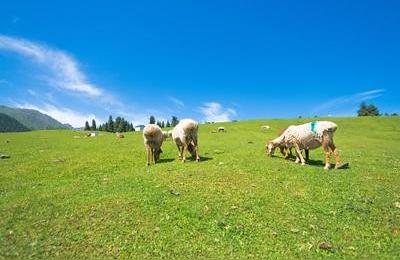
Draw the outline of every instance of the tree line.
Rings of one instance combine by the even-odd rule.
[[[114,121],[113,119],[114,118],[110,115],[107,122],[104,123],[97,126],[95,119],[93,119],[90,125],[88,121],[85,122],[84,130],[87,131],[99,131],[114,132],[112,133],[118,132],[122,133],[123,132],[135,131],[135,129],[132,123],[130,123],[122,117],[116,117]],[[168,127],[172,127],[176,126],[179,122],[178,118],[176,116],[172,116],[171,121],[167,120],[166,122],[164,121],[156,121],[155,117],[154,116],[150,116],[149,121],[150,124],[156,124],[162,128]]]
[[[175,127],[179,122],[178,118],[176,116],[172,116],[171,121],[167,120],[166,122],[162,121],[156,121],[155,117],[150,115],[149,124],[157,124],[160,128],[164,128],[167,127],[167,128],[171,127]]]
[[[357,114],[359,117],[364,116],[381,116],[382,114],[380,114],[378,107],[372,104],[367,104],[366,102],[362,102],[357,112]],[[393,113],[389,115],[388,113],[385,113],[382,115],[387,116],[398,116],[398,114],[397,113]]]
[[[115,120],[114,121],[112,116],[110,114],[108,121],[102,124],[100,124],[97,128],[95,119],[92,120],[92,124],[90,126],[88,121],[85,122],[85,125],[84,130],[87,131],[96,131],[96,130],[100,131],[113,132],[111,133],[120,132],[124,132],[135,131],[135,128],[134,128],[132,123],[130,123],[122,117],[117,116]]]

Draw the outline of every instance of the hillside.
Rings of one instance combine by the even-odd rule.
[[[27,128],[33,130],[57,129],[63,129],[67,128],[67,127],[53,118],[40,112],[36,110],[28,109],[13,108],[0,105],[0,112],[9,116],[15,119]]]
[[[1,113],[0,114],[0,132],[16,132],[29,131],[29,129],[20,123],[15,119],[5,114]]]
[[[79,131],[39,131],[0,134],[0,152],[9,155],[10,159],[0,160],[0,258],[89,259],[103,258],[228,259],[262,258],[271,259],[400,259],[400,117],[328,118],[339,125],[334,139],[343,159],[350,163],[350,169],[323,171],[323,149],[310,151],[310,165],[302,166],[284,158],[277,152],[275,157],[267,157],[264,148],[266,141],[274,138],[279,130],[289,125],[306,122],[311,119],[275,120],[263,120],[201,125],[199,129],[200,154],[202,159],[199,163],[189,160],[185,163],[178,161],[176,145],[169,139],[164,142],[160,163],[147,167],[142,135],[138,132],[125,133],[125,139],[118,139],[114,134],[101,132],[97,137],[87,138]],[[219,126],[225,126],[227,133],[211,133]],[[263,131],[261,125],[269,125],[272,129]]]

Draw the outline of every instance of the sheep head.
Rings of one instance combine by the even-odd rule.
[[[276,148],[277,148],[277,145],[271,141],[272,142],[267,143],[266,147],[265,145],[267,155],[269,156],[273,156]]]
[[[196,152],[195,147],[191,142],[188,146],[188,150],[190,154],[194,157],[196,157]]]
[[[162,152],[161,148],[157,148],[159,149],[155,149],[154,154],[154,162],[158,162],[160,158],[160,155]]]

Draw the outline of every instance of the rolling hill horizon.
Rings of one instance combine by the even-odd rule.
[[[7,124],[10,128],[6,127],[10,132],[17,131],[26,128],[24,131],[31,130],[37,130],[60,129],[68,129],[73,128],[67,124],[63,124],[55,119],[48,115],[32,109],[26,109],[16,108],[0,105],[0,113],[3,114],[2,119],[3,119],[2,124],[4,126]]]

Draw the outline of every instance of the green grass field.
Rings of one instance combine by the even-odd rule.
[[[125,139],[117,139],[115,135],[104,133],[95,138],[83,138],[84,133],[65,130],[0,134],[0,153],[8,154],[12,158],[0,160],[0,258],[70,258],[153,257],[176,258],[236,258],[257,257],[280,258],[357,257],[380,258],[400,258],[400,117],[374,118],[330,118],[340,126],[335,135],[335,142],[341,152],[343,160],[350,162],[350,169],[323,171],[323,149],[311,151],[312,165],[302,166],[283,159],[281,155],[271,158],[265,155],[264,146],[267,140],[274,138],[280,128],[308,120],[263,120],[200,126],[200,150],[203,160],[199,163],[192,161],[182,164],[177,158],[178,152],[170,139],[164,143],[161,164],[145,167],[145,153],[141,133],[128,133]],[[214,134],[210,131],[221,125],[225,126],[228,132]],[[319,245],[325,241],[333,247],[320,250]],[[267,124],[273,129],[262,132],[260,126]]]

